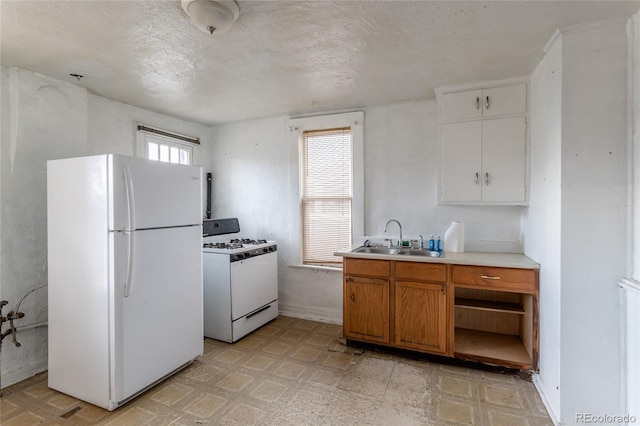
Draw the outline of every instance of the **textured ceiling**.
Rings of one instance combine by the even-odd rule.
[[[238,1],[241,15],[228,33],[211,36],[193,27],[177,0],[99,1],[0,1],[2,66],[17,66],[86,87],[90,92],[139,107],[210,125],[267,117],[346,109],[434,97],[433,87],[470,81],[497,79],[530,74],[541,57],[543,48],[556,29],[598,19],[630,15],[640,8],[640,2],[586,1],[551,2],[533,1],[497,2],[419,1]],[[68,74],[77,73],[86,76],[79,82]]]

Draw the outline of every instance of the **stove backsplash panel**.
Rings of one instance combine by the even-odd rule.
[[[207,219],[203,220],[203,236],[212,236],[236,233],[240,232],[239,222],[237,218],[224,218],[222,219]]]

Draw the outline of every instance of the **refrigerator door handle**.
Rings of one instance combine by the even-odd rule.
[[[135,230],[135,201],[134,197],[133,184],[129,165],[123,165],[126,193],[128,207],[129,218],[129,230]]]
[[[134,257],[134,251],[135,233],[131,231],[124,231],[127,236],[128,247],[127,280],[125,284],[124,291],[124,297],[129,297],[131,293],[132,289],[133,281]]]
[[[129,217],[129,228],[125,233],[127,234],[128,250],[128,268],[127,279],[124,290],[124,297],[129,297],[132,292],[134,260],[134,244],[135,238],[134,234],[135,226],[135,205],[132,179],[129,165],[125,165],[123,166]]]

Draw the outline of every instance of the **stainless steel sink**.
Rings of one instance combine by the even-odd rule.
[[[381,254],[386,255],[412,256],[433,257],[440,257],[438,252],[431,252],[427,250],[423,249],[395,248],[379,247],[359,247],[351,252],[356,253]]]
[[[398,255],[420,256],[427,257],[442,257],[440,253],[436,252],[432,252],[427,250],[421,249],[416,249],[406,250],[406,249],[398,252]]]
[[[377,254],[396,255],[400,252],[399,248],[374,247],[373,247],[360,247],[352,251],[355,253],[364,253]]]

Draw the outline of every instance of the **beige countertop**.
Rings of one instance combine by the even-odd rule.
[[[522,254],[514,253],[482,252],[445,252],[444,257],[415,256],[392,254],[354,253],[351,251],[361,246],[355,245],[341,251],[335,252],[334,255],[344,257],[366,259],[374,259],[433,263],[501,267],[529,269],[540,269],[540,264]]]

